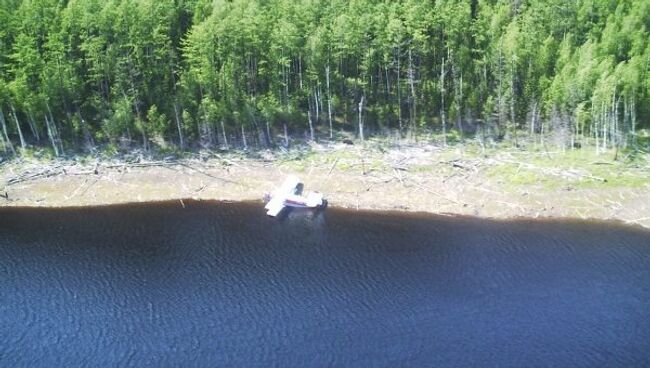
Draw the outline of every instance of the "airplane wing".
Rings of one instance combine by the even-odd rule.
[[[285,195],[294,194],[297,187],[299,183],[299,179],[295,176],[292,175],[287,177],[280,188],[278,189],[277,194]]]
[[[267,210],[267,215],[274,217],[278,215],[284,208],[285,207],[284,202],[284,198],[276,197],[275,197],[270,200],[265,207]]]
[[[281,187],[277,190],[274,193],[271,200],[266,204],[265,209],[267,209],[267,215],[272,216],[276,216],[285,207],[284,203],[287,197],[295,193],[296,188],[299,183],[299,179],[294,176],[288,176],[285,180]]]

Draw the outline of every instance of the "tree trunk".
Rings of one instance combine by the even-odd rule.
[[[274,143],[272,138],[269,120],[267,119],[265,119],[266,131],[266,136],[267,144],[269,147],[273,146]]]
[[[20,124],[16,113],[15,108],[12,103],[11,106],[13,116],[17,129],[18,132],[21,145],[21,148],[24,149],[26,148],[26,145],[22,131],[20,127]]]
[[[299,85],[301,91],[303,88],[302,68],[302,58],[300,54],[299,54],[298,59],[298,63],[299,81]]]
[[[384,64],[384,76],[385,80],[384,101],[385,105],[391,110],[388,111],[393,112],[391,102],[392,104],[390,78],[387,64]],[[391,115],[387,110],[386,117],[386,123],[389,128],[391,127]]]
[[[285,122],[283,125],[284,134],[285,148],[288,148],[289,146],[289,139],[288,134],[287,125]]]
[[[400,58],[401,54],[400,47],[398,47],[397,56],[397,96],[398,118],[398,123],[400,135],[401,138],[403,131],[403,125],[401,107],[401,81],[400,77],[401,69],[401,65]]]
[[[442,125],[443,145],[446,146],[447,144],[447,134],[446,119],[445,96],[445,65],[446,61],[444,56],[443,56],[441,65],[440,80],[441,107],[441,119]]]
[[[363,108],[365,96],[362,96],[358,105],[358,120],[359,134],[359,138],[362,142],[365,139],[364,134],[363,112]]]
[[[611,117],[611,115],[609,111],[609,107],[605,108],[604,106],[602,109],[606,111],[605,116],[607,116],[603,120],[603,152],[608,150],[607,149],[607,132],[609,129],[609,125]]]
[[[328,106],[328,112],[329,134],[329,138],[333,140],[333,134],[332,113],[331,93],[330,88],[330,71],[329,62],[328,60],[328,65],[326,68],[326,79]]]
[[[85,121],[81,115],[82,114],[78,111],[77,110],[77,115],[79,119],[82,130],[82,133],[84,136],[85,143],[89,150],[94,150],[94,141],[88,129]],[[138,115],[139,117],[139,112]]]
[[[314,89],[314,96],[315,116],[315,123],[319,125],[320,119],[319,101],[318,94],[318,90],[316,89]]]
[[[537,101],[533,102],[531,116],[530,132],[530,136],[533,137],[534,137],[535,127],[536,123],[535,119],[536,117]]]
[[[540,122],[540,145],[543,146],[544,146],[545,142],[544,141],[545,128],[544,119],[541,119]]]
[[[515,70],[516,72],[515,66],[514,55],[511,64],[511,100],[510,107],[511,119],[511,123],[513,128],[513,132],[514,144],[516,148],[518,146],[517,135],[516,112],[515,108],[516,103],[515,84]]]
[[[36,142],[40,142],[40,136],[37,128],[36,123],[34,120],[32,112],[28,109],[28,121],[30,129],[34,138],[35,138]]]
[[[252,122],[252,128],[254,128],[255,132],[254,136],[252,137],[256,139],[253,143],[257,145],[259,148],[261,139],[260,131],[255,114],[255,111],[250,107],[256,105],[255,102],[254,97],[251,103],[246,105],[246,109],[250,117],[250,121]]]
[[[184,150],[184,142],[182,117],[181,116],[179,107],[177,99],[176,76],[174,72],[174,62],[175,60],[173,52],[170,52],[168,56],[169,63],[168,65],[173,87],[174,99],[175,97],[174,106],[174,111],[177,128],[179,136],[179,146],[181,150]]]
[[[601,113],[596,113],[596,107],[592,105],[591,108],[591,115],[594,120],[594,122],[591,127],[591,132],[594,137],[596,141],[596,154],[600,153],[600,139],[599,135],[600,123],[600,119],[603,117],[599,114]]]
[[[573,115],[573,131],[570,144],[570,147],[573,151],[576,147],[576,143],[578,139],[579,133],[579,129],[578,118],[577,113]]]
[[[624,95],[619,96],[618,104],[620,105],[622,104],[623,111],[622,116],[622,120],[617,121],[617,125],[619,130],[619,143],[621,148],[627,148],[629,143],[630,133],[629,128],[629,124],[630,116],[628,108],[629,108],[628,97]]]
[[[5,151],[7,145],[11,151],[15,156],[16,152],[10,139],[9,140],[6,124],[6,122],[3,111],[0,108],[0,123],[2,126],[2,131],[4,136],[5,144]]]
[[[8,145],[5,141],[5,140],[4,136],[0,135],[0,144],[4,153],[7,154],[9,150],[8,149]]]
[[[284,87],[284,91],[285,103],[287,111],[288,112],[290,112],[289,89],[289,77],[287,71],[287,65],[286,67],[284,63],[282,64],[282,68]],[[283,59],[284,57],[284,52],[282,55]]]
[[[181,150],[184,150],[184,139],[182,130],[182,123],[179,111],[178,105],[175,101],[174,106],[174,110],[176,123],[179,136],[179,145]]]
[[[202,101],[201,107],[203,111],[203,131],[204,147],[208,148],[212,148],[213,144],[213,140],[212,131],[210,128],[209,120],[206,107],[204,103]]]
[[[310,134],[310,140],[313,141],[314,141],[314,130],[312,118],[311,109],[311,103],[312,102],[308,101],[308,119]]]
[[[613,123],[612,132],[613,142],[615,150],[615,155],[614,160],[618,160],[618,153],[620,145],[620,140],[619,117],[619,113],[620,95],[617,99],[616,94],[614,94],[613,99]]]
[[[227,150],[229,150],[229,146],[227,138],[224,123],[222,119],[220,122],[220,123],[222,131],[222,135],[226,151]]]
[[[143,148],[144,151],[147,152],[149,150],[148,143],[147,135],[144,129],[141,129],[141,133]]]
[[[245,124],[241,123],[241,128],[242,140],[244,148],[244,150],[247,150],[248,148],[248,146],[245,132],[244,125]]]
[[[502,92],[503,86],[503,62],[502,58],[503,36],[500,41],[498,57],[498,77],[497,98],[498,120],[498,125],[500,129],[503,125],[503,90]]]
[[[318,91],[318,102],[320,109],[321,114],[323,114],[324,111],[323,106],[323,100],[322,87],[319,79],[317,91]],[[319,119],[317,123],[320,124],[320,120]]]
[[[464,140],[463,134],[462,119],[462,101],[463,97],[462,90],[463,85],[462,72],[458,72],[456,67],[452,62],[452,71],[454,82],[454,98],[457,114],[457,127],[461,142],[465,141]]]
[[[631,99],[630,114],[630,120],[632,136],[632,146],[635,150],[637,148],[636,127],[636,105],[634,95]]]
[[[60,154],[64,155],[65,154],[62,141],[56,122],[53,117],[53,115],[50,108],[49,103],[46,102],[46,106],[49,114],[49,119],[52,131],[55,138],[55,140],[59,147],[59,150]]]
[[[56,139],[55,139],[51,125],[48,119],[47,115],[45,115],[45,122],[47,130],[48,136],[56,156],[58,157],[59,155],[58,147],[56,143]]]
[[[415,77],[414,73],[412,57],[412,48],[409,48],[408,54],[409,60],[409,68],[408,75],[411,94],[411,128],[413,132],[415,140],[417,140],[417,109],[416,111],[417,103],[417,99],[414,82]]]

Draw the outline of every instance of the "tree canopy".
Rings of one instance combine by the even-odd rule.
[[[15,146],[51,146],[58,156],[68,149],[92,149],[96,144],[124,142],[143,146],[162,145],[217,147],[254,142],[264,146],[287,142],[287,134],[311,139],[330,138],[338,131],[382,133],[392,130],[403,136],[425,131],[487,132],[496,139],[517,139],[518,130],[540,135],[552,130],[567,132],[566,145],[583,136],[593,140],[601,148],[631,143],[638,128],[650,128],[650,1],[575,0],[66,0],[0,0],[0,142],[7,153]]]

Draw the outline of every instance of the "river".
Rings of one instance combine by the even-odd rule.
[[[193,367],[315,367],[566,366],[577,367],[650,366],[650,231],[603,222],[514,220],[498,221],[459,217],[330,209],[318,213],[294,211],[281,220],[266,217],[260,203],[173,202],[62,209],[0,208],[0,367],[69,367],[76,366]]]

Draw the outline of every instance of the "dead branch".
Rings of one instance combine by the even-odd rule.
[[[59,175],[65,173],[59,165],[55,167],[47,167],[41,170],[34,172],[28,171],[20,174],[12,178],[8,179],[6,185],[8,186],[28,181]]]
[[[464,206],[465,206],[469,205],[467,203],[463,203],[456,200],[448,197],[431,189],[420,184],[415,181],[412,182],[420,189],[426,192],[437,196],[443,199],[452,203]]]
[[[331,166],[328,172],[328,175],[327,173],[328,178],[330,177],[332,172],[337,164],[339,160],[339,157],[337,157]]]
[[[406,186],[402,177],[397,169],[393,168],[394,174],[395,172],[395,177],[399,180],[402,185],[402,186],[406,187]]]
[[[496,159],[498,161],[511,164],[519,165],[520,168],[523,167],[530,170],[534,170],[539,171],[546,174],[563,177],[571,176],[583,178],[591,179],[596,181],[607,182],[607,179],[595,176],[588,173],[581,173],[575,170],[547,169],[543,168],[530,164],[516,161],[512,160]]]
[[[234,181],[218,177],[204,171],[195,167],[189,165],[183,162],[178,162],[177,165],[179,165],[195,171],[200,173],[211,178],[219,180],[225,182],[233,184],[238,184],[240,183]]]
[[[167,166],[177,164],[175,161],[154,161],[152,162],[148,162],[126,163],[121,163],[115,164],[103,165],[103,167],[108,168],[115,168],[138,167],[144,167],[163,166]]]

